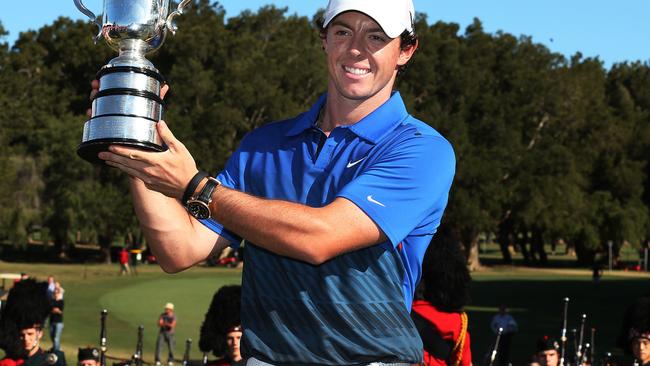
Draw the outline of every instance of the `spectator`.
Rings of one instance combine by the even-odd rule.
[[[650,366],[650,332],[645,333],[634,336],[632,340],[632,351],[635,357],[639,362],[640,365],[645,366]]]
[[[628,354],[631,353],[639,365],[644,366],[650,366],[650,296],[644,296],[639,298],[631,305],[626,309],[620,334],[618,340],[618,345],[624,349]]]
[[[603,269],[601,264],[595,261],[592,267],[592,279],[595,284],[599,283],[601,278],[603,274]]]
[[[412,307],[411,316],[423,342],[424,352],[423,360],[425,365],[457,365],[468,366],[472,364],[472,358],[470,346],[470,336],[467,330],[468,326],[468,318],[463,308],[469,301],[469,285],[471,278],[467,269],[465,256],[459,249],[457,243],[450,241],[434,240],[427,251],[424,257],[422,278],[415,292],[415,300]]]
[[[545,336],[537,342],[537,357],[538,363],[542,366],[558,366],[559,362],[559,343],[555,340],[546,336]]]
[[[204,353],[211,352],[219,359],[207,363],[208,366],[237,366],[246,364],[240,352],[240,342],[243,330],[241,326],[240,308],[241,306],[241,286],[238,285],[222,286],[214,295],[204,321],[201,327],[199,346]]]
[[[241,326],[234,326],[227,330],[225,335],[226,347],[226,351],[224,357],[217,360],[208,364],[208,366],[241,366],[245,365],[245,361],[243,359],[241,355],[240,348],[240,343],[243,331]]]
[[[130,270],[129,269],[129,254],[127,250],[123,247],[120,252],[119,258],[120,268],[120,275],[122,275],[129,274]]]
[[[47,283],[48,285],[47,290],[49,298],[54,299],[54,293],[56,285],[55,282],[54,277],[53,275],[49,275],[47,278]]]
[[[55,282],[55,291],[59,290],[62,299],[63,299],[65,291],[65,290],[62,286],[60,282],[56,281],[58,282]]]
[[[163,347],[163,343],[167,345],[168,351],[168,358],[167,360],[168,366],[173,366],[174,357],[175,337],[176,317],[174,313],[174,305],[171,303],[166,303],[164,312],[159,317],[158,321],[159,331],[156,344],[155,357],[155,364],[160,366],[160,354]]]
[[[21,272],[20,274],[20,278],[14,280],[14,284],[19,283],[21,281],[29,279],[29,277],[26,272]]]
[[[529,360],[526,364],[526,366],[543,366],[539,363],[538,359],[537,354],[533,354],[535,355],[531,356]]]
[[[139,249],[131,249],[129,252],[131,274],[137,276],[138,274],[137,270],[137,266],[142,257],[141,253],[143,252]]]
[[[63,320],[63,315],[64,303],[62,291],[62,287],[57,287],[59,288],[55,288],[54,294],[54,298],[52,301],[52,306],[50,314],[49,334],[53,344],[52,349],[59,352],[61,345],[61,336],[64,325]]]
[[[66,366],[65,356],[62,351],[55,350],[48,353],[41,348],[40,344],[43,334],[42,327],[50,311],[51,305],[47,293],[47,282],[37,282],[31,279],[25,279],[16,284],[10,291],[5,305],[0,314],[0,347],[4,352],[5,358],[0,361],[0,366],[38,366],[42,365],[59,366]]]
[[[509,314],[506,306],[502,304],[499,307],[499,313],[492,318],[491,325],[491,329],[496,335],[501,327],[503,329],[497,352],[497,365],[506,366],[510,364],[510,352],[512,336],[518,331],[518,325],[514,318]]]
[[[77,366],[100,366],[99,362],[100,360],[100,354],[98,349],[93,347],[88,347],[84,348],[78,348],[78,361]]]

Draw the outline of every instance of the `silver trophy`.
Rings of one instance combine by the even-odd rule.
[[[164,79],[154,65],[143,56],[162,47],[168,29],[173,35],[177,28],[172,24],[173,18],[181,14],[191,0],[182,0],[175,11],[169,13],[170,0],[104,0],[101,23],[95,14],[85,7],[81,0],[74,0],[76,7],[99,26],[99,32],[94,38],[96,44],[103,37],[110,47],[119,52],[119,56],[113,59],[98,72],[97,78],[100,82],[100,88],[92,102],[92,116],[84,125],[82,142],[77,149],[78,155],[91,163],[104,164],[97,156],[99,152],[107,150],[108,146],[117,144],[136,147],[151,151],[162,151],[166,148],[156,130],[156,124],[162,117],[163,103],[159,93],[164,83]]]

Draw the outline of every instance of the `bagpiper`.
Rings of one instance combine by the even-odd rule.
[[[27,279],[15,283],[13,288],[9,292],[6,304],[0,315],[0,347],[5,353],[5,358],[0,361],[0,366],[67,366],[64,353],[58,350],[47,351],[41,348],[41,341],[43,334],[43,326],[47,317],[51,310],[51,306],[48,296],[46,282],[38,282],[33,279]]]

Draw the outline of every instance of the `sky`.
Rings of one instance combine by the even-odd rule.
[[[627,61],[650,61],[650,1],[646,0],[446,0],[414,0],[416,10],[426,14],[430,24],[439,21],[458,23],[463,30],[475,17],[481,19],[485,31],[491,33],[501,31],[518,36],[522,35],[531,36],[534,42],[543,44],[553,51],[561,53],[568,57],[580,51],[585,57],[598,57],[608,69],[612,64]],[[74,6],[73,0],[3,0],[0,9],[0,22],[10,34],[2,40],[12,45],[21,31],[34,30],[51,23],[59,16],[66,16],[75,19],[85,18]],[[246,9],[254,11],[267,4],[273,4],[279,7],[288,7],[288,14],[311,16],[321,7],[326,6],[326,0],[221,0],[227,17],[234,16]],[[84,0],[84,4],[96,13],[100,13],[103,0]]]

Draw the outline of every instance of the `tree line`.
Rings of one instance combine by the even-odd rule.
[[[611,240],[616,254],[624,242],[640,248],[650,239],[650,114],[650,65],[639,62],[619,63],[606,70],[601,60],[576,54],[568,59],[527,37],[485,32],[478,18],[463,31],[456,23],[429,22],[424,13],[415,19],[421,47],[397,84],[411,113],[443,133],[453,144],[457,158],[457,173],[440,236],[463,244],[472,267],[478,266],[478,243],[481,233],[493,233],[502,248],[505,262],[511,261],[508,246],[519,246],[528,259],[546,262],[543,244],[562,241],[574,249],[580,263],[587,264],[599,258]],[[106,251],[114,240],[141,241],[125,177],[110,169],[98,169],[75,156],[89,102],[90,81],[101,66],[117,55],[104,44],[93,45],[91,37],[96,30],[90,23],[62,17],[40,29],[21,33],[13,46],[0,42],[0,239],[23,249],[36,231],[45,242],[52,242],[56,253],[70,253],[80,241],[97,243]],[[176,136],[187,145],[201,168],[217,173],[248,131],[268,122],[293,116],[307,109],[326,88],[327,72],[320,39],[312,18],[286,14],[288,10],[270,6],[228,17],[220,4],[197,0],[178,21],[179,31],[155,54],[148,57],[172,85],[165,107],[165,119]],[[0,24],[0,35],[7,35]]]

